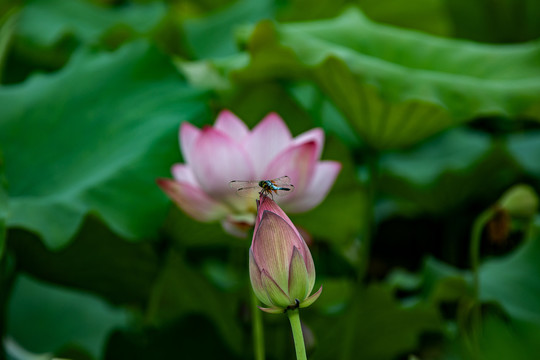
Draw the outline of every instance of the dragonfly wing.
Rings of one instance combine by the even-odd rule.
[[[258,188],[258,181],[246,181],[234,180],[229,182],[229,186],[233,189],[238,190],[242,188],[255,187],[257,186]]]
[[[291,179],[287,176],[283,176],[269,181],[276,185],[274,186],[281,187],[290,187],[291,185]]]
[[[256,199],[259,197],[259,193],[261,189],[258,185],[256,186],[241,187],[237,189],[237,193],[239,196],[252,198]]]
[[[287,176],[283,176],[269,181],[278,189],[272,190],[272,191],[275,195],[280,196],[284,196],[289,194],[294,190],[294,186],[291,183],[291,179]]]
[[[277,196],[284,196],[289,195],[293,190],[294,192],[294,186],[290,184],[286,185],[288,186],[283,186],[278,189],[273,191]]]
[[[269,180],[275,188],[273,189],[269,189],[271,186],[267,189],[263,190],[259,185],[259,181],[243,181],[235,180],[230,182],[229,185],[232,189],[235,189],[238,195],[244,197],[248,197],[257,199],[259,196],[261,191],[263,191],[269,195],[283,196],[288,194],[294,190],[294,186],[290,184],[290,178],[287,176],[283,176],[273,180]]]

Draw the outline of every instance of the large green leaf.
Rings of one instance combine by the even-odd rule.
[[[434,184],[444,171],[465,171],[469,169],[487,153],[492,145],[492,142],[488,135],[474,132],[470,132],[463,129],[456,130],[447,132],[432,141],[426,143],[408,152],[397,152],[388,154],[382,157],[380,163],[381,171],[389,171],[406,179],[417,186],[427,187]],[[432,160],[437,158],[437,162]]]
[[[141,34],[149,32],[166,13],[166,8],[162,3],[154,2],[144,5],[131,5],[115,8],[100,7],[84,0],[72,0],[68,1],[58,0],[31,0],[24,6],[17,29],[17,35],[29,42],[44,47],[52,46],[65,36],[72,36],[84,42],[98,41],[105,34],[115,28],[126,28],[130,31]]]
[[[540,119],[538,108],[540,101],[540,67],[535,59],[540,52],[540,45],[535,43],[510,46],[478,44],[441,38],[371,22],[357,10],[351,9],[336,19],[284,25],[262,22],[252,31],[248,46],[252,57],[249,68],[234,74],[237,81],[254,81],[270,77],[293,79],[301,77],[315,80],[370,145],[377,148],[394,148],[414,143],[442,130],[481,115],[517,116],[526,114]]]
[[[510,186],[518,178],[519,171],[501,146],[488,135],[484,133],[458,128],[444,133],[407,151],[391,152],[383,154],[380,159],[380,175],[378,185],[379,189],[386,194],[394,196],[401,200],[407,200],[416,207],[434,213],[441,213],[458,207],[469,200],[486,198],[494,203],[501,191]],[[485,182],[488,177],[490,182]]]
[[[528,41],[537,39],[540,35],[540,24],[537,20],[540,12],[540,3],[535,0],[493,0],[488,2],[480,0],[443,0],[454,24],[454,28],[455,36],[485,42],[496,42],[503,43]]]
[[[532,359],[536,357],[540,349],[538,340],[540,339],[540,328],[527,326],[513,321],[511,323],[503,317],[498,317],[492,314],[488,314],[483,321],[482,337],[479,343],[482,355],[482,359],[488,360],[509,359],[519,359],[521,360]],[[462,358],[472,356],[462,356]]]
[[[339,137],[341,141],[349,147],[360,147],[360,141],[347,121],[331,101],[314,85],[308,82],[298,82],[289,87],[289,91],[291,95],[305,110],[314,119],[316,124],[324,129],[327,135],[335,135]]]
[[[510,153],[521,167],[528,173],[537,177],[540,177],[540,161],[537,160],[540,158],[540,131],[531,131],[531,132],[519,134],[514,134],[508,137],[507,147]]]
[[[540,327],[540,284],[540,264],[538,260],[540,253],[540,237],[537,233],[536,236],[527,240],[526,243],[513,253],[503,258],[498,259],[494,259],[483,264],[480,273],[480,296],[485,301],[496,301],[505,309],[512,318],[532,323],[536,326]]]
[[[534,235],[515,251],[503,257],[487,260],[480,266],[479,281],[480,299],[483,303],[483,329],[479,338],[479,342],[483,358],[490,359],[507,358],[503,354],[510,353],[516,351],[513,358],[522,359],[534,358],[540,349],[538,345],[540,337],[540,304],[538,300],[540,296],[540,267],[538,260],[540,253],[540,240],[537,225]],[[454,302],[459,304],[465,300],[470,304],[473,298],[472,285],[472,275],[470,271],[462,271],[434,259],[428,259],[423,270],[423,295],[435,303]],[[500,305],[505,315],[500,314],[487,304]],[[460,344],[462,357],[470,350]],[[464,340],[458,337],[457,343]]]
[[[435,303],[456,301],[463,297],[468,298],[472,297],[472,277],[470,272],[458,269],[437,259],[429,256],[425,261],[422,271],[422,296],[427,299]]]
[[[402,27],[414,29],[427,32],[435,35],[446,36],[451,35],[452,25],[448,13],[446,4],[444,0],[417,0],[413,2],[405,0],[387,0],[383,1],[373,0],[357,0],[356,2],[369,18],[375,21]]]
[[[262,19],[272,17],[274,10],[273,2],[268,0],[240,0],[228,6],[224,9],[200,18],[186,20],[183,25],[186,38],[189,46],[195,57],[199,59],[206,58],[213,58],[232,55],[238,52],[238,47],[235,41],[235,30],[240,26],[251,25]]]
[[[229,247],[239,246],[243,246],[247,249],[249,246],[249,239],[239,239],[225,233],[220,223],[204,223],[196,221],[187,215],[175,206],[171,206],[170,210],[162,227],[163,232],[169,238],[186,247],[231,246]]]
[[[157,329],[152,327],[140,329],[136,327],[115,332],[111,337],[108,343],[104,359],[109,360],[123,359],[140,360],[150,359],[154,360],[183,359],[205,359],[236,360],[244,358],[232,353],[223,341],[214,325],[206,317],[192,313],[165,326]]]
[[[134,308],[144,309],[149,299],[151,290],[159,272],[161,264],[157,251],[151,242],[129,242],[112,233],[104,224],[91,217],[87,217],[79,232],[70,244],[60,250],[50,250],[34,235],[22,230],[11,230],[9,234],[8,249],[15,256],[18,270],[33,276],[38,279],[96,294],[115,304],[126,304]]]
[[[479,275],[480,297],[483,302],[494,302],[500,304],[513,320],[529,323],[540,328],[540,303],[538,299],[540,295],[540,265],[537,260],[540,253],[540,238],[537,234],[531,238],[526,239],[524,244],[512,253],[503,257],[490,259],[481,265]],[[423,291],[425,295],[441,300],[456,299],[460,296],[471,296],[471,291],[472,279],[470,271],[463,271],[434,259],[428,259],[423,270]],[[460,280],[461,284],[459,288],[453,288],[457,292],[448,291],[447,282],[451,279]],[[442,293],[438,292],[443,284],[446,290]]]
[[[148,319],[151,324],[162,326],[166,325],[172,321],[186,315],[195,313],[204,315],[213,321],[220,335],[235,353],[240,353],[242,348],[243,335],[238,316],[238,300],[236,294],[223,291],[214,286],[198,271],[188,265],[183,257],[179,252],[173,250],[168,253],[165,266],[159,277],[152,292],[148,313]]]
[[[323,19],[337,16],[347,7],[353,4],[358,5],[367,16],[375,21],[424,31],[438,35],[450,35],[451,24],[444,0],[417,0],[413,2],[405,0],[387,0],[383,1],[375,0],[320,0],[316,2],[305,0],[288,0],[278,14],[278,20],[287,22],[292,21],[302,21]]]
[[[144,42],[135,42],[127,45],[112,53],[94,54],[87,50],[80,51],[63,70],[51,75],[34,77],[23,84],[0,88],[0,143],[4,151],[6,175],[10,200],[9,226],[25,228],[40,234],[49,247],[58,247],[66,244],[77,229],[84,215],[91,211],[97,213],[117,233],[130,239],[154,235],[167,210],[167,199],[154,183],[156,177],[168,176],[170,164],[178,158],[177,131],[180,121],[201,117],[205,111],[206,95],[187,86],[164,57]]]
[[[418,344],[419,335],[424,331],[435,331],[441,329],[441,321],[435,308],[425,304],[419,304],[412,307],[404,307],[394,299],[390,289],[379,285],[373,285],[365,289],[358,291],[353,295],[352,304],[339,316],[328,316],[320,315],[313,319],[311,323],[320,342],[313,356],[314,359],[370,359],[374,360],[392,359],[415,349]]]
[[[35,281],[26,276],[20,276],[17,281],[10,300],[8,316],[8,334],[23,347],[33,352],[55,352],[69,344],[79,345],[91,353],[95,358],[99,358],[104,349],[104,343],[110,331],[116,327],[127,325],[128,319],[127,313],[123,310],[113,308],[96,297]]]

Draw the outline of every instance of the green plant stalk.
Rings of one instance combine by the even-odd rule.
[[[475,301],[479,300],[479,270],[481,237],[482,231],[485,226],[494,215],[494,210],[490,208],[479,215],[475,221],[472,229],[470,243],[470,255],[471,269],[473,273],[473,292]]]
[[[258,306],[258,300],[253,291],[251,291],[251,301],[252,323],[252,331],[254,350],[254,356],[256,360],[265,360],[265,353],[264,332],[262,320],[262,313]]]
[[[307,360],[304,341],[301,325],[299,314],[299,309],[295,309],[293,310],[288,310],[287,312],[291,326],[292,331],[295,345],[296,355],[297,360]]]
[[[494,214],[494,208],[489,208],[480,214],[475,221],[472,228],[470,242],[470,257],[471,269],[473,276],[473,292],[474,306],[472,310],[471,319],[474,351],[476,356],[478,356],[478,341],[481,324],[480,293],[479,267],[480,259],[480,250],[482,231]]]

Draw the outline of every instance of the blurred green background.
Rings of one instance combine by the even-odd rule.
[[[516,215],[499,204],[503,192],[522,182],[540,192],[540,4],[535,0],[323,0],[319,1],[221,0],[120,1],[108,0],[2,0],[0,4],[0,326],[3,358],[18,360],[60,357],[74,359],[253,359],[247,253],[251,240],[228,237],[218,224],[202,224],[188,218],[170,202],[154,182],[157,177],[170,177],[170,165],[182,161],[178,145],[178,128],[183,120],[199,126],[212,124],[219,110],[230,109],[252,127],[271,110],[280,114],[295,135],[314,127],[323,127],[327,136],[323,158],[341,161],[344,167],[331,193],[319,207],[291,219],[314,239],[311,248],[317,270],[317,283],[325,286],[319,301],[302,312],[310,359],[323,359],[533,359],[540,351],[540,218],[536,209]],[[293,359],[294,349],[286,316],[264,315],[267,359]],[[491,214],[480,228],[479,267],[475,273],[469,250],[473,225],[487,209]]]

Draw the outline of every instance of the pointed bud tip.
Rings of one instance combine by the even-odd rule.
[[[285,310],[281,308],[266,308],[259,306],[258,307],[259,309],[265,312],[272,314],[280,314],[285,312]]]
[[[311,305],[318,299],[322,292],[323,288],[322,284],[321,286],[317,292],[313,294],[302,302],[300,304],[300,308],[304,308],[309,306]]]

